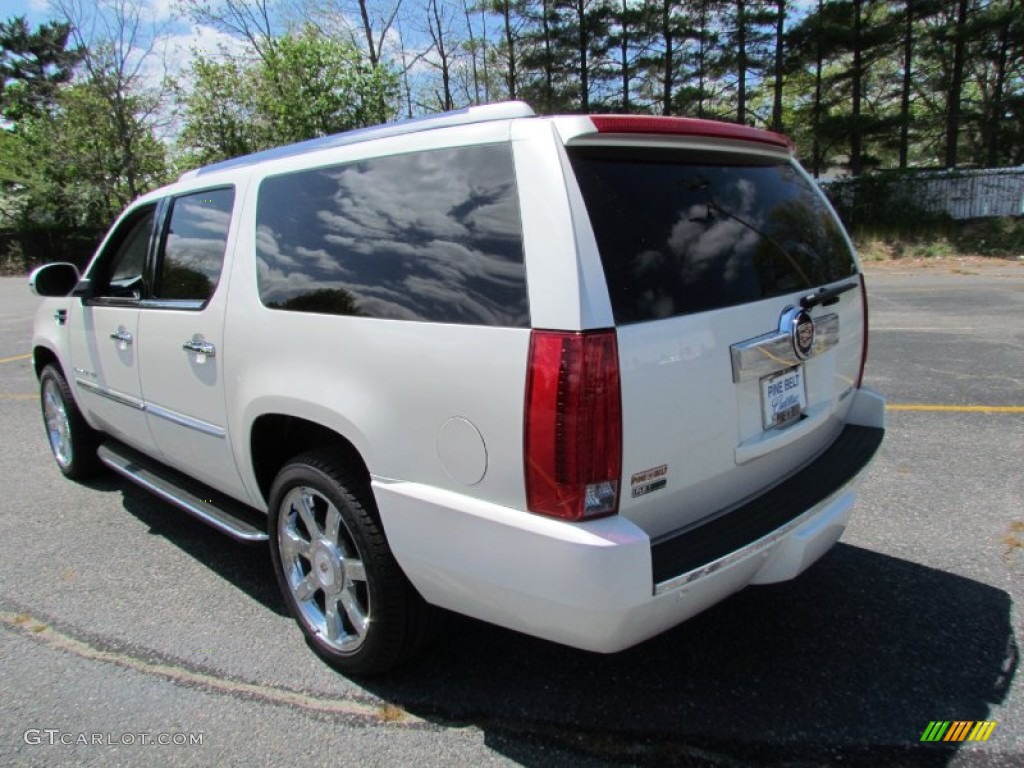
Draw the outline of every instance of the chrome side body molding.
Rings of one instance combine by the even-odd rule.
[[[118,403],[148,413],[184,427],[189,428],[204,434],[223,439],[226,437],[226,430],[222,427],[182,414],[105,387],[80,376],[76,376],[75,383],[90,392]]]

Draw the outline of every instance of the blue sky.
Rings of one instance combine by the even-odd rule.
[[[220,44],[233,49],[240,44],[225,34],[211,28],[200,26],[175,16],[172,12],[173,0],[138,0],[143,5],[143,22],[141,30],[145,40],[155,39],[154,54],[145,62],[141,74],[148,83],[155,85],[162,81],[164,74],[176,74],[182,71],[191,59],[191,49],[210,51],[216,50]],[[26,15],[32,27],[50,20],[58,19],[63,16],[58,12],[51,10],[49,0],[0,0],[0,19],[5,20],[14,16]],[[94,0],[70,0],[71,3],[85,9],[87,13],[93,13],[98,5]]]
[[[31,23],[35,25],[47,19],[49,15],[47,11],[45,2],[38,2],[34,0],[0,0],[0,18],[5,20],[13,16],[26,15]]]
[[[149,40],[155,40],[151,54],[143,59],[139,71],[140,79],[145,88],[160,89],[167,75],[176,76],[186,70],[192,58],[192,50],[213,51],[222,45],[230,49],[237,49],[241,43],[210,27],[202,27],[172,15],[172,0],[139,0],[144,10],[141,32],[143,45]],[[33,28],[50,20],[63,18],[61,14],[52,10],[48,0],[0,0],[0,19],[5,20],[15,16],[25,15]],[[170,141],[176,135],[177,125],[170,112],[160,112],[156,127],[158,136]],[[84,9],[86,13],[93,14],[98,4],[95,0],[65,0],[70,4]]]
[[[142,6],[144,22],[141,31],[145,40],[155,39],[152,54],[145,58],[139,73],[144,84],[152,88],[160,87],[166,75],[177,76],[186,71],[195,51],[213,52],[222,47],[234,52],[245,47],[239,40],[208,26],[198,25],[173,13],[177,0],[129,0]],[[414,91],[420,81],[431,84],[436,73],[429,62],[437,56],[428,51],[422,60],[414,55],[430,46],[421,23],[420,11],[425,5],[425,0],[404,0],[402,24],[406,49],[414,63],[411,69]],[[0,19],[5,20],[13,16],[26,15],[32,27],[49,20],[61,18],[62,14],[51,10],[51,0],[0,0]],[[347,29],[354,33],[357,43],[363,43],[359,24],[348,24],[345,17],[336,13],[328,17],[320,17],[319,21],[329,29]],[[110,0],[59,0],[64,4],[80,8],[87,14],[95,13],[97,6],[109,6]],[[798,19],[817,0],[790,0],[790,6]],[[385,49],[398,60],[398,37],[393,26]],[[386,12],[396,0],[371,0],[371,9],[378,10],[377,16]],[[500,30],[495,18],[488,22],[489,37]],[[463,33],[461,17],[455,16],[455,34]],[[445,3],[454,9],[462,6],[457,0]],[[338,7],[334,2],[326,5]]]
[[[199,25],[175,13],[176,0],[130,0],[141,5],[143,10],[142,43],[155,38],[154,55],[148,58],[141,73],[145,81],[153,85],[160,84],[165,74],[175,75],[185,70],[192,57],[192,50],[210,52],[223,47],[230,51],[236,51],[245,46],[238,39],[208,26]],[[62,13],[52,10],[50,0],[0,0],[0,19],[5,20],[14,16],[26,15],[32,28],[49,20],[62,19]],[[84,9],[87,14],[95,14],[97,6],[108,6],[108,2],[93,0],[64,0],[67,4]],[[340,22],[345,25],[345,17],[333,16],[328,23],[333,26]],[[389,39],[393,46],[396,41],[391,35]]]
[[[25,15],[33,26],[60,16],[49,9],[49,0],[0,0],[0,18],[5,20],[13,16]],[[165,17],[169,15],[172,0],[144,0],[145,4],[158,14]],[[87,3],[92,6],[95,3]]]

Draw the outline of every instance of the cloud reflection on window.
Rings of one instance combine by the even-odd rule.
[[[529,323],[520,225],[511,154],[507,143],[423,152],[374,159],[269,178],[260,187],[257,210],[257,255],[260,296],[267,307],[395,319],[524,327]]]
[[[836,220],[806,180],[788,163],[698,152],[603,147],[571,150],[570,156],[594,229],[617,323],[630,323],[717,309],[816,287],[849,276],[856,267]]]
[[[164,299],[206,300],[210,297],[218,284],[223,265],[234,197],[233,187],[195,193],[175,199],[164,244],[157,297]]]

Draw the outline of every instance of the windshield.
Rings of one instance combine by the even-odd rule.
[[[856,266],[837,221],[812,185],[788,162],[768,158],[744,157],[722,153],[610,147],[574,148],[568,152],[594,228],[617,325],[727,307],[817,287],[856,273]]]

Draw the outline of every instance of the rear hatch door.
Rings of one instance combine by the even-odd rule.
[[[574,141],[566,149],[603,265],[618,337],[623,411],[623,472],[620,511],[655,538],[680,532],[730,510],[785,479],[821,453],[839,433],[859,373],[864,337],[862,281],[848,240],[821,192],[784,150],[733,141],[671,144],[662,137],[631,137],[627,141]]]

